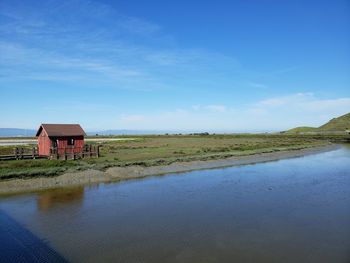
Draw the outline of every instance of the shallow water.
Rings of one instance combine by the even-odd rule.
[[[0,199],[0,209],[45,242],[70,261],[75,262],[252,262],[333,262],[350,263],[350,146],[344,146],[338,150],[297,158],[252,165],[160,176],[118,183],[52,190]]]

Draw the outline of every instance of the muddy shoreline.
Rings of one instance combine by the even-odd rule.
[[[188,172],[187,171],[219,168],[242,165],[252,164],[279,160],[282,159],[292,158],[334,150],[341,146],[333,144],[331,145],[308,148],[297,150],[282,151],[244,156],[236,157],[232,157],[225,159],[202,161],[195,161],[178,163],[162,166],[144,167],[140,166],[118,167],[113,167],[109,168],[105,171],[93,170],[92,169],[79,172],[68,172],[62,175],[51,177],[43,177],[24,179],[11,179],[0,182],[0,195],[4,195],[20,193],[61,187],[100,183],[108,183],[123,180],[141,178],[149,176],[161,175],[173,173]]]

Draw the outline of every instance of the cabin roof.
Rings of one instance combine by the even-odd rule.
[[[86,134],[82,128],[79,124],[41,124],[36,134],[37,137],[41,133],[42,129],[44,129],[49,137],[59,137],[78,136],[86,136]]]

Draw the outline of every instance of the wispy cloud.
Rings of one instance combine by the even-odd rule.
[[[350,111],[350,98],[346,97],[345,98],[323,99],[318,97],[314,94],[309,92],[310,93],[298,93],[285,96],[268,98],[251,105],[250,111],[260,116],[260,120],[264,120],[267,125],[284,128],[291,128],[297,126],[302,126],[306,125],[313,126],[318,126],[334,117],[342,115]]]
[[[204,105],[196,104],[191,106],[192,110],[196,111],[209,112],[224,113],[229,111],[229,110],[226,105],[216,104]]]
[[[255,107],[258,108],[272,111],[281,110],[287,111],[302,112],[316,114],[314,113],[322,114],[333,115],[345,113],[350,110],[350,98],[321,99],[317,97],[312,93],[298,93],[290,95],[279,97],[275,97],[263,100],[255,104]]]
[[[2,1],[0,5],[0,33],[3,37],[0,44],[1,60],[0,65],[7,73],[0,76],[0,81],[14,81],[18,79],[41,80],[56,82],[73,82],[78,80],[88,86],[98,85],[100,83],[122,89],[144,90],[174,87],[174,82],[189,86],[195,81],[202,82],[202,74],[214,76],[228,65],[232,68],[239,68],[239,63],[234,59],[219,53],[202,49],[173,48],[169,49],[169,38],[160,25],[137,17],[133,17],[122,14],[111,6],[95,1],[84,2],[79,1],[62,1],[36,2],[32,5],[25,5],[18,1]]]
[[[207,109],[211,111],[216,112],[223,113],[227,111],[227,107],[224,105],[209,105],[204,107],[206,108],[204,109]]]
[[[301,67],[295,66],[291,66],[287,67],[281,68],[266,72],[262,73],[260,73],[260,76],[266,77],[271,76],[275,77],[279,75],[281,75],[292,72],[296,71]]]
[[[265,84],[254,82],[250,82],[247,84],[251,87],[259,89],[266,89],[268,86]]]
[[[0,81],[9,81],[14,82],[18,80],[39,81],[47,81],[61,85],[79,83],[80,85],[92,88],[108,87],[126,90],[145,90],[154,91],[175,89],[179,86],[199,90],[216,88],[239,89],[243,87],[254,89],[263,89],[268,86],[258,81],[247,81],[255,76],[259,77],[260,73],[243,69],[241,63],[235,58],[213,50],[207,50],[202,47],[180,48],[174,39],[162,26],[138,17],[134,17],[123,14],[110,5],[95,1],[36,1],[29,4],[24,4],[20,1],[4,1],[0,2],[0,33],[1,37],[0,49],[1,57],[0,66],[2,70]],[[277,74],[294,69],[286,68],[270,73]]]
[[[269,98],[258,102],[256,106],[265,107],[270,107],[289,106],[293,106],[302,104],[315,100],[313,93],[296,93],[298,94],[294,94],[286,96]]]
[[[115,121],[117,124],[127,128],[184,130],[200,130],[223,131],[269,131],[273,130],[277,131],[303,125],[318,126],[332,118],[349,112],[350,108],[350,98],[323,99],[317,98],[313,93],[299,93],[286,96],[269,98],[249,104],[239,108],[235,108],[230,105],[193,105],[187,109],[168,111],[163,111],[145,114],[135,115],[123,115]]]

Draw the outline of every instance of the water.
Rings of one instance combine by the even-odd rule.
[[[1,142],[0,140],[0,146],[14,146],[19,145],[17,146],[24,145],[28,145],[33,144],[33,145],[37,143],[36,141],[35,143],[29,142]]]
[[[350,146],[344,146],[338,150],[304,157],[259,164],[154,177],[118,183],[52,190],[0,199],[0,209],[34,234],[70,261],[75,262],[252,262],[317,262],[350,263]]]

